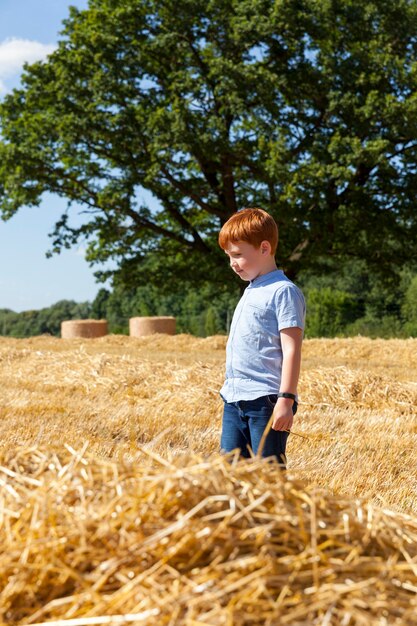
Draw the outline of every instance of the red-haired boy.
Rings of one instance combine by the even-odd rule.
[[[219,245],[229,257],[232,270],[249,283],[234,312],[226,350],[226,378],[220,394],[224,402],[221,442],[221,448],[225,453],[239,448],[243,457],[250,457],[250,450],[265,457],[274,456],[283,467],[286,463],[285,451],[288,436],[297,408],[297,386],[300,372],[302,339],[305,322],[305,302],[302,291],[276,267],[275,254],[278,243],[278,227],[271,215],[259,208],[247,209],[234,213],[223,226],[219,234]],[[272,415],[272,428],[268,427]]]

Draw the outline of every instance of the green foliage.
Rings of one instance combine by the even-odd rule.
[[[404,329],[404,333],[412,337],[417,337],[417,275],[411,278],[411,280],[406,290],[402,307],[402,313],[405,320]]]
[[[261,205],[277,219],[282,235],[277,260],[292,278],[307,269],[318,275],[329,261],[360,258],[375,272],[390,278],[416,250],[407,243],[416,240],[417,146],[417,0],[297,0],[190,0],[186,2],[143,0],[90,0],[88,10],[71,9],[58,48],[46,61],[27,66],[20,89],[5,97],[0,107],[0,211],[6,220],[22,207],[38,205],[44,192],[52,192],[85,209],[86,221],[74,226],[70,211],[59,220],[52,236],[52,252],[86,239],[89,261],[99,264],[112,258],[117,281],[130,288],[151,284],[169,292],[179,280],[195,287],[209,278],[214,286],[236,285],[215,242],[220,225],[239,207]],[[137,305],[152,310],[143,293]],[[114,318],[127,314],[114,304]]]
[[[168,315],[176,317],[178,333],[184,332],[199,336],[227,333],[228,329],[227,324],[231,317],[239,296],[239,291],[227,289],[217,290],[207,282],[200,289],[190,288],[172,293],[162,292],[151,285],[130,289],[120,286],[116,287],[112,292],[106,292],[107,297],[105,301],[102,289],[92,304],[92,311],[96,310],[99,302],[101,307],[100,312],[108,320],[110,332],[127,333],[128,329],[129,318],[139,316],[161,316]]]
[[[109,320],[109,332],[128,334],[129,317],[156,315],[174,315],[177,321],[177,332],[203,336],[228,333],[232,315],[240,295],[239,289],[216,289],[211,283],[203,283],[199,289],[189,286],[174,292],[164,292],[151,285],[128,289],[120,284],[112,290],[100,289],[93,303],[77,303],[70,301],[61,301],[46,309],[16,313],[6,309],[0,310],[0,334],[16,337],[24,337],[48,333],[59,336],[61,322],[66,319],[103,318]],[[403,269],[400,282],[387,284],[380,281],[377,276],[364,272],[364,264],[355,262],[347,264],[336,273],[329,272],[319,277],[304,272],[299,283],[306,296],[307,304],[307,316],[306,337],[323,337],[363,335],[373,337],[402,337],[417,336],[417,276],[415,268],[408,267]]]
[[[209,306],[207,310],[205,315],[205,319],[204,332],[205,336],[212,336],[218,334],[221,330],[219,317],[217,311],[214,306]]]
[[[351,324],[347,325],[343,332],[344,336],[353,336],[360,335],[375,338],[393,338],[406,337],[409,335],[405,331],[405,327],[400,319],[392,315],[386,315],[378,318],[367,316],[358,319]]]
[[[349,294],[343,291],[332,289],[329,287],[324,287],[320,289],[314,288],[308,291],[307,306],[308,313],[306,327],[306,337],[332,337],[342,335],[348,323],[353,321],[357,315],[357,305],[355,299]]]
[[[399,279],[382,280],[379,274],[373,274],[368,271],[364,262],[358,261],[346,261],[342,266],[336,263],[327,263],[326,273],[318,276],[304,271],[300,276],[300,285],[306,295],[307,305],[307,336],[350,336],[361,335],[373,337],[401,337],[414,336],[416,328],[415,319],[417,302],[414,289],[416,273],[416,267],[411,265],[402,268]]]
[[[88,302],[82,303],[77,303],[73,301],[62,300],[48,308],[17,313],[6,309],[0,310],[0,335],[9,336],[19,338],[45,334],[60,336],[61,322],[66,320],[75,319],[86,319],[90,317],[91,306]]]
[[[94,319],[105,319],[107,315],[107,303],[110,296],[110,292],[106,289],[102,288],[98,292],[91,306],[91,317]]]

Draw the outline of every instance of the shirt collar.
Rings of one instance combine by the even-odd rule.
[[[282,275],[283,271],[279,269],[276,269],[257,277],[254,279],[250,281],[249,286],[253,287],[272,282],[277,278],[278,278],[278,275]]]

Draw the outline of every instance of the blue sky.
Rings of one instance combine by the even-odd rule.
[[[95,282],[92,269],[85,260],[81,248],[75,248],[48,259],[44,255],[51,245],[48,235],[65,207],[65,201],[49,194],[38,208],[23,208],[7,222],[0,221],[0,308],[8,308],[19,311],[46,307],[61,299],[72,299],[78,301],[93,300],[101,285]],[[88,0],[0,0],[0,98],[18,84],[23,61],[29,62],[44,58],[55,46],[62,28],[62,22],[69,14],[68,6],[72,5],[81,9],[87,7]]]

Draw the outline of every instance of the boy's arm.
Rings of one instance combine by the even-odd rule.
[[[301,364],[301,351],[303,332],[301,328],[297,327],[282,329],[280,333],[283,356],[280,391],[296,394]],[[290,430],[293,423],[293,415],[292,411],[293,399],[278,398],[273,414],[273,419],[272,428],[275,430]]]

